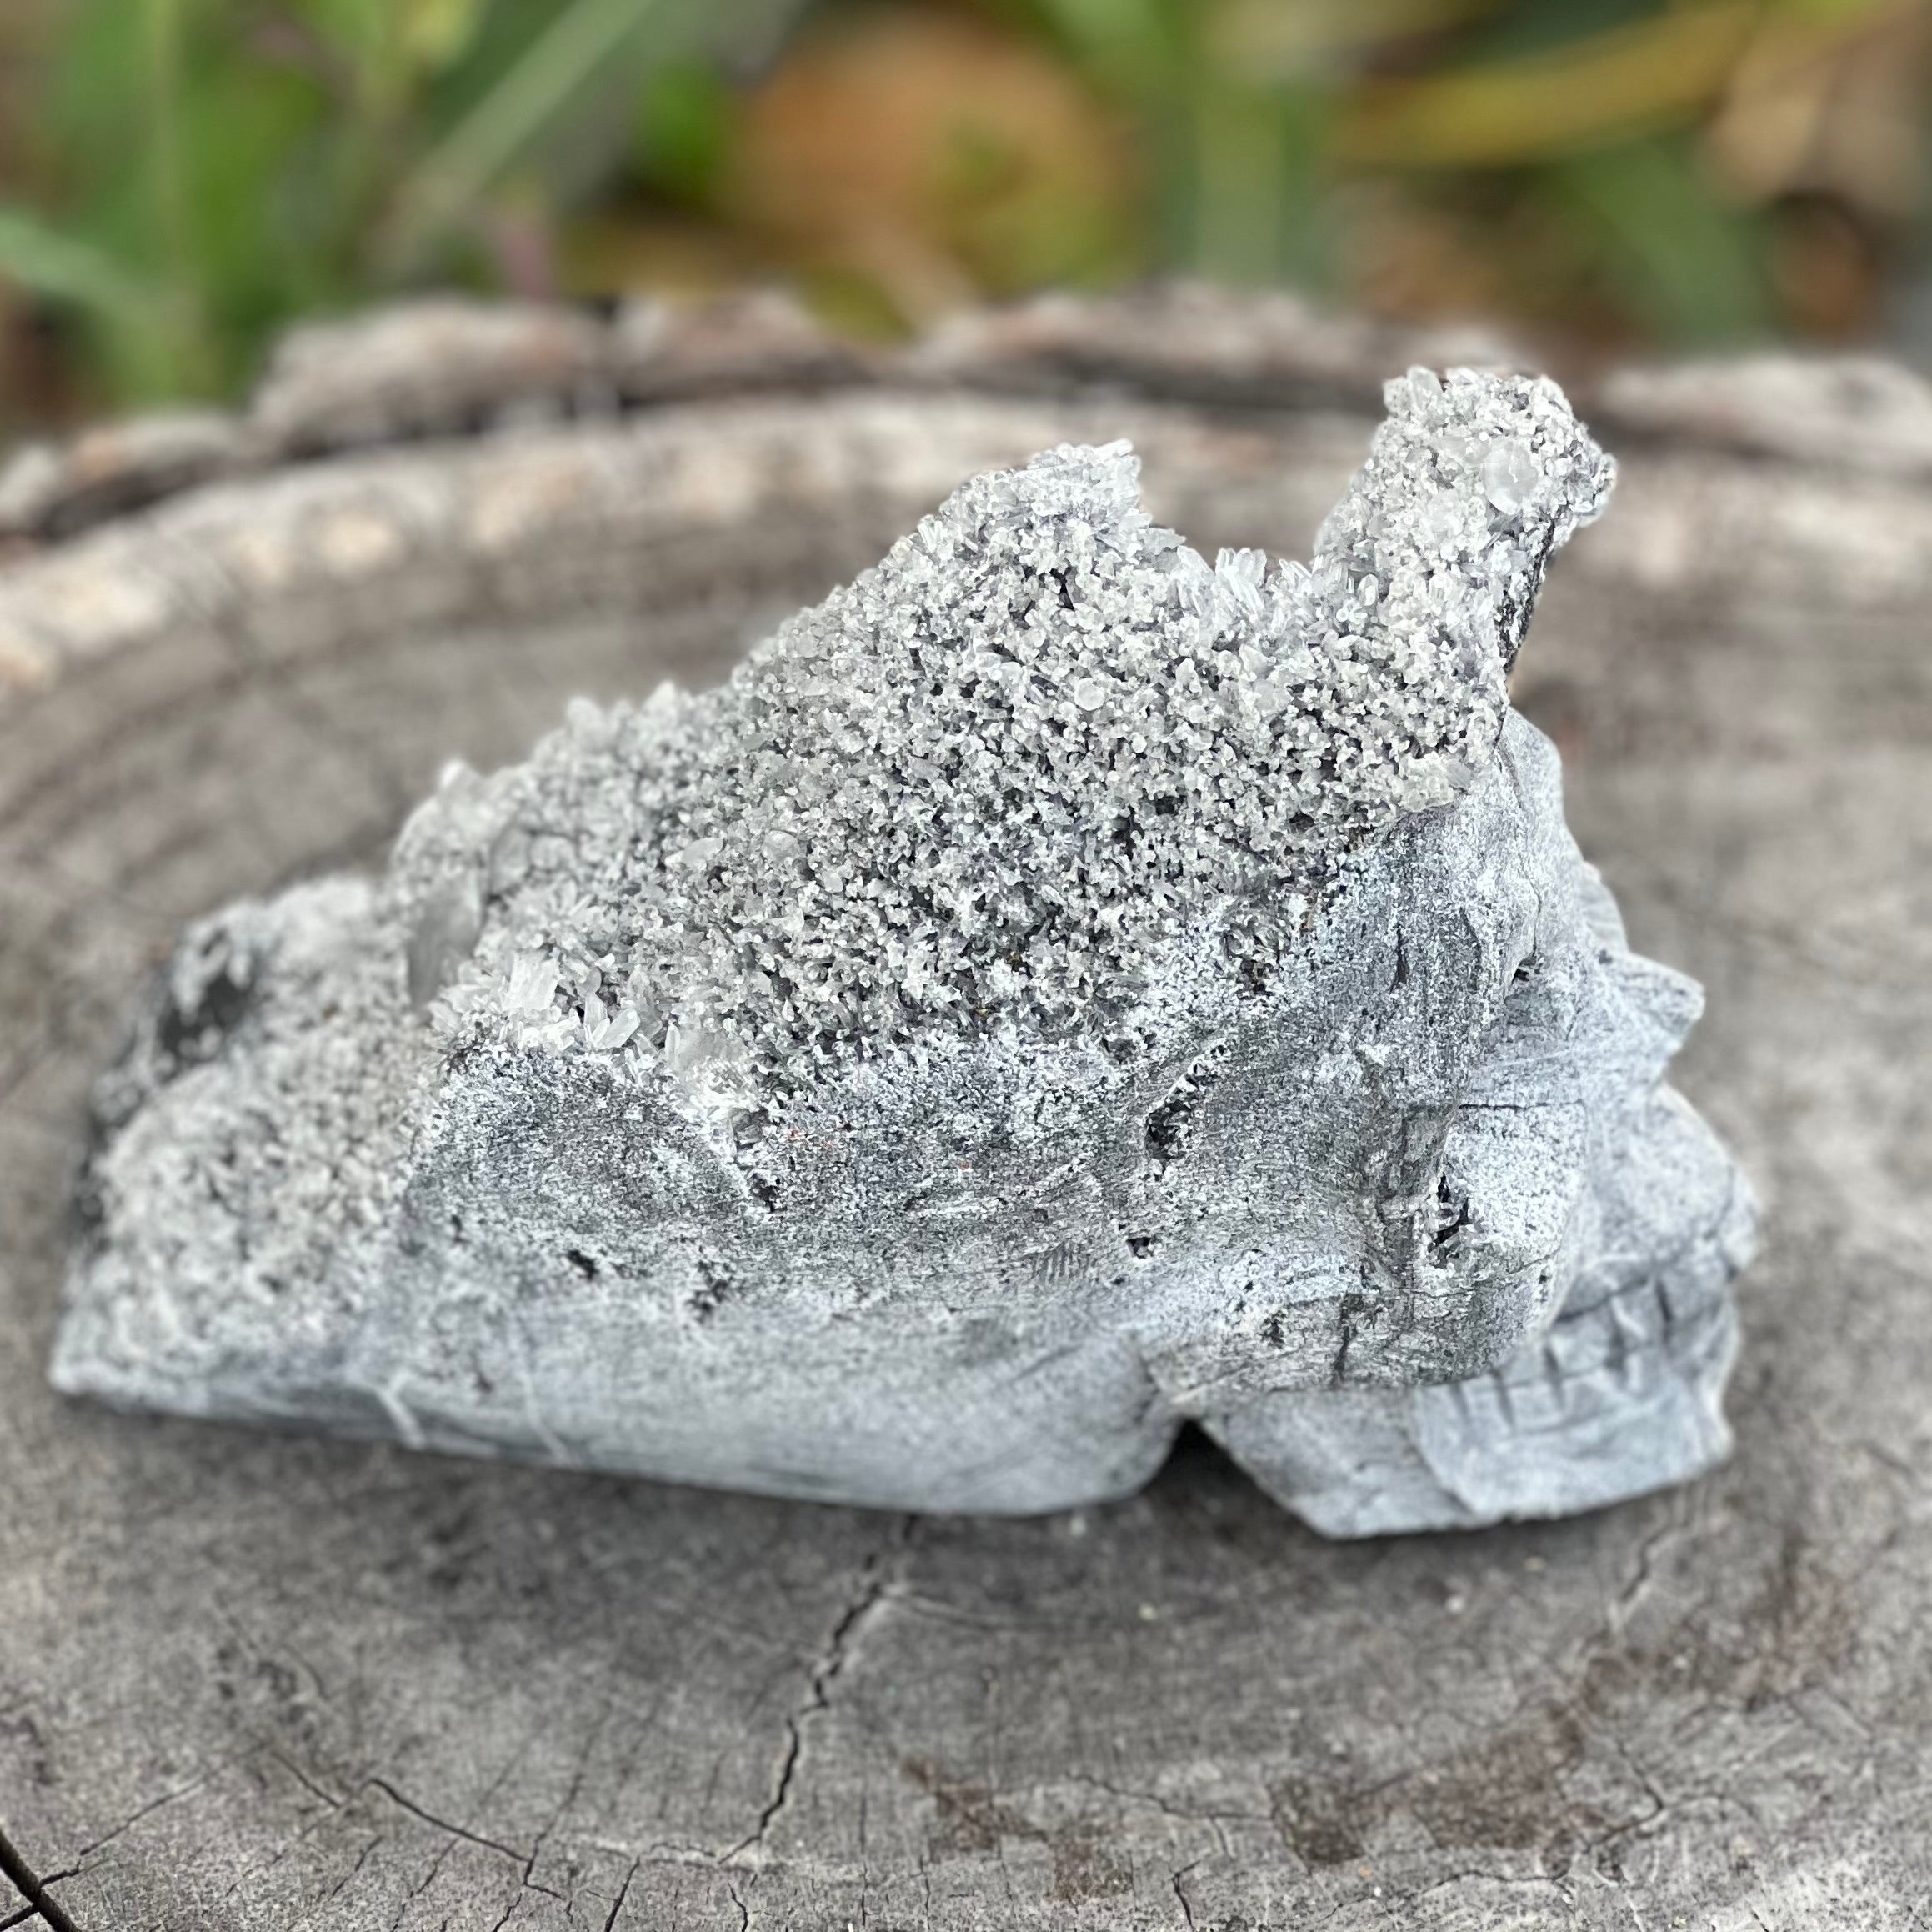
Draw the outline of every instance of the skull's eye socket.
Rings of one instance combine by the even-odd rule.
[[[1581,988],[1567,953],[1560,949],[1553,954],[1534,944],[1514,969],[1504,989],[1499,1025],[1519,1035],[1530,1031],[1559,1037],[1567,1035],[1574,1021]]]
[[[1460,1237],[1473,1219],[1468,1191],[1445,1172],[1438,1175],[1433,1204],[1433,1226],[1429,1238],[1430,1258],[1439,1266],[1445,1265],[1454,1253],[1463,1245]]]

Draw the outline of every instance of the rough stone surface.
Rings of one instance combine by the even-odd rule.
[[[0,572],[0,635],[56,645],[51,684],[0,683],[0,1828],[83,1929],[913,1927],[1533,1929],[1905,1932],[1932,1897],[1924,1795],[1932,1779],[1932,1439],[1926,1422],[1932,940],[1924,797],[1932,777],[1931,503],[1922,486],[1729,454],[1675,433],[1624,448],[1616,511],[1578,538],[1545,592],[1514,698],[1564,753],[1569,818],[1622,900],[1634,941],[1711,989],[1675,1075],[1765,1187],[1766,1243],[1744,1284],[1734,1459],[1699,1483],[1585,1516],[1444,1536],[1321,1543],[1194,1437],[1135,1498],[1058,1517],[918,1519],[249,1430],[118,1417],[51,1395],[44,1379],[88,1089],[128,1004],[189,918],[382,854],[453,746],[481,769],[519,757],[568,698],[708,683],[747,640],[868,564],[961,478],[1064,441],[1134,438],[1154,513],[1203,545],[1301,549],[1361,456],[1370,424],[1256,389],[1239,420],[1197,408],[1153,354],[1108,395],[889,391],[701,408],[363,456],[205,489]]]
[[[1603,507],[1612,473],[1551,383],[1416,370],[1388,385],[1389,419],[1305,568],[1227,550],[1214,567],[1146,515],[1127,446],[1061,448],[968,483],[856,583],[783,625],[720,688],[605,712],[586,700],[530,762],[484,780],[452,767],[375,887],[340,879],[232,908],[192,928],[146,1007],[133,1049],[103,1082],[55,1383],[124,1405],[396,1434],[403,1441],[896,1508],[1031,1511],[1110,1499],[1144,1482],[1191,1418],[1319,1528],[1344,1536],[1565,1513],[1701,1474],[1729,1447],[1718,1404],[1735,1343],[1727,1284],[1748,1253],[1754,1209],[1728,1161],[1659,1076],[1697,1009],[1694,988],[1629,954],[1614,905],[1564,832],[1554,758],[1504,688],[1551,553]]]

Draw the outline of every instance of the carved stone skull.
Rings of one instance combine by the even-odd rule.
[[[1606,498],[1612,472],[1549,383],[1418,370],[1389,386],[1389,419],[1305,569],[1227,552],[1212,568],[1144,515],[1125,448],[1050,451],[1024,471],[975,479],[855,584],[784,626],[718,691],[603,711],[584,703],[527,763],[485,779],[458,766],[411,821],[382,880],[334,879],[225,910],[188,932],[108,1077],[53,1374],[61,1388],[130,1405],[394,1435],[407,1443],[900,1509],[1043,1511],[1131,1492],[1194,1418],[1279,1500],[1329,1534],[1353,1535],[1571,1512],[1682,1479],[1726,1453],[1719,1398],[1735,1344],[1728,1283],[1749,1254],[1755,1209],[1732,1163],[1661,1075],[1699,1007],[1694,984],[1629,952],[1614,902],[1565,829],[1555,752],[1508,703],[1505,681],[1551,553]]]

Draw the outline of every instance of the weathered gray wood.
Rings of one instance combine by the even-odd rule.
[[[1270,1926],[1902,1928],[1932,1919],[1932,1410],[1925,1300],[1932,1251],[1932,490],[1908,473],[1724,450],[1644,427],[1612,515],[1564,558],[1524,661],[1519,700],[1564,746],[1577,830],[1629,908],[1637,943],[1704,979],[1711,1004],[1681,1076],[1770,1197],[1765,1256],[1745,1279],[1736,1463],[1696,1489],[1571,1523],[1355,1547],[1319,1543],[1196,1444],[1135,1501],[1071,1519],[917,1521],[105,1414],[57,1401],[41,1380],[84,1091],[129,992],[178,919],[238,892],[376,851],[447,753],[489,762],[518,752],[568,696],[708,674],[759,618],[849,573],[965,473],[1065,437],[1136,437],[1157,510],[1201,542],[1302,547],[1367,433],[1349,386],[1235,310],[1240,407],[1204,400],[1200,340],[1095,318],[1104,357],[994,355],[816,396],[774,393],[351,454],[215,483],[21,556],[0,581],[0,1826],[81,1928]]]

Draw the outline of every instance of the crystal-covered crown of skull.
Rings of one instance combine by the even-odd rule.
[[[458,764],[410,822],[381,881],[335,880],[223,912],[189,933],[98,1097],[103,1127],[54,1371],[62,1385],[138,1404],[255,1417],[833,1499],[932,1508],[1044,1509],[1123,1492],[1146,1478],[1184,1418],[1199,1418],[1281,1499],[1337,1534],[1565,1510],[1679,1478],[1724,1451],[1718,1398],[1734,1343],[1727,1284],[1749,1241],[1749,1192],[1660,1073],[1696,1009],[1690,984],[1629,953],[1613,903],[1564,830],[1554,753],[1510,708],[1505,682],[1553,551],[1604,506],[1613,470],[1549,381],[1416,370],[1387,388],[1388,418],[1306,567],[1224,550],[1213,566],[1144,513],[1128,447],[1064,448],[967,483],[871,571],[784,625],[716,690],[572,712],[527,763],[484,778]]]
[[[720,690],[693,698],[666,688],[638,709],[585,708],[527,764],[486,783],[457,771],[403,839],[393,884],[425,908],[418,988],[451,974],[440,1017],[452,1038],[645,1055],[744,1087],[807,1080],[828,1061],[916,1046],[936,1031],[1044,1034],[1125,1026],[1178,941],[1255,974],[1296,940],[1314,887],[1403,814],[1449,803],[1490,757],[1507,703],[1504,680],[1550,552],[1606,499],[1613,467],[1582,432],[1554,383],[1418,371],[1394,383],[1369,468],[1324,531],[1314,568],[1224,550],[1214,567],[1140,508],[1138,463],[1126,444],[1051,450],[1022,470],[976,478],[856,583],[787,623]]]

